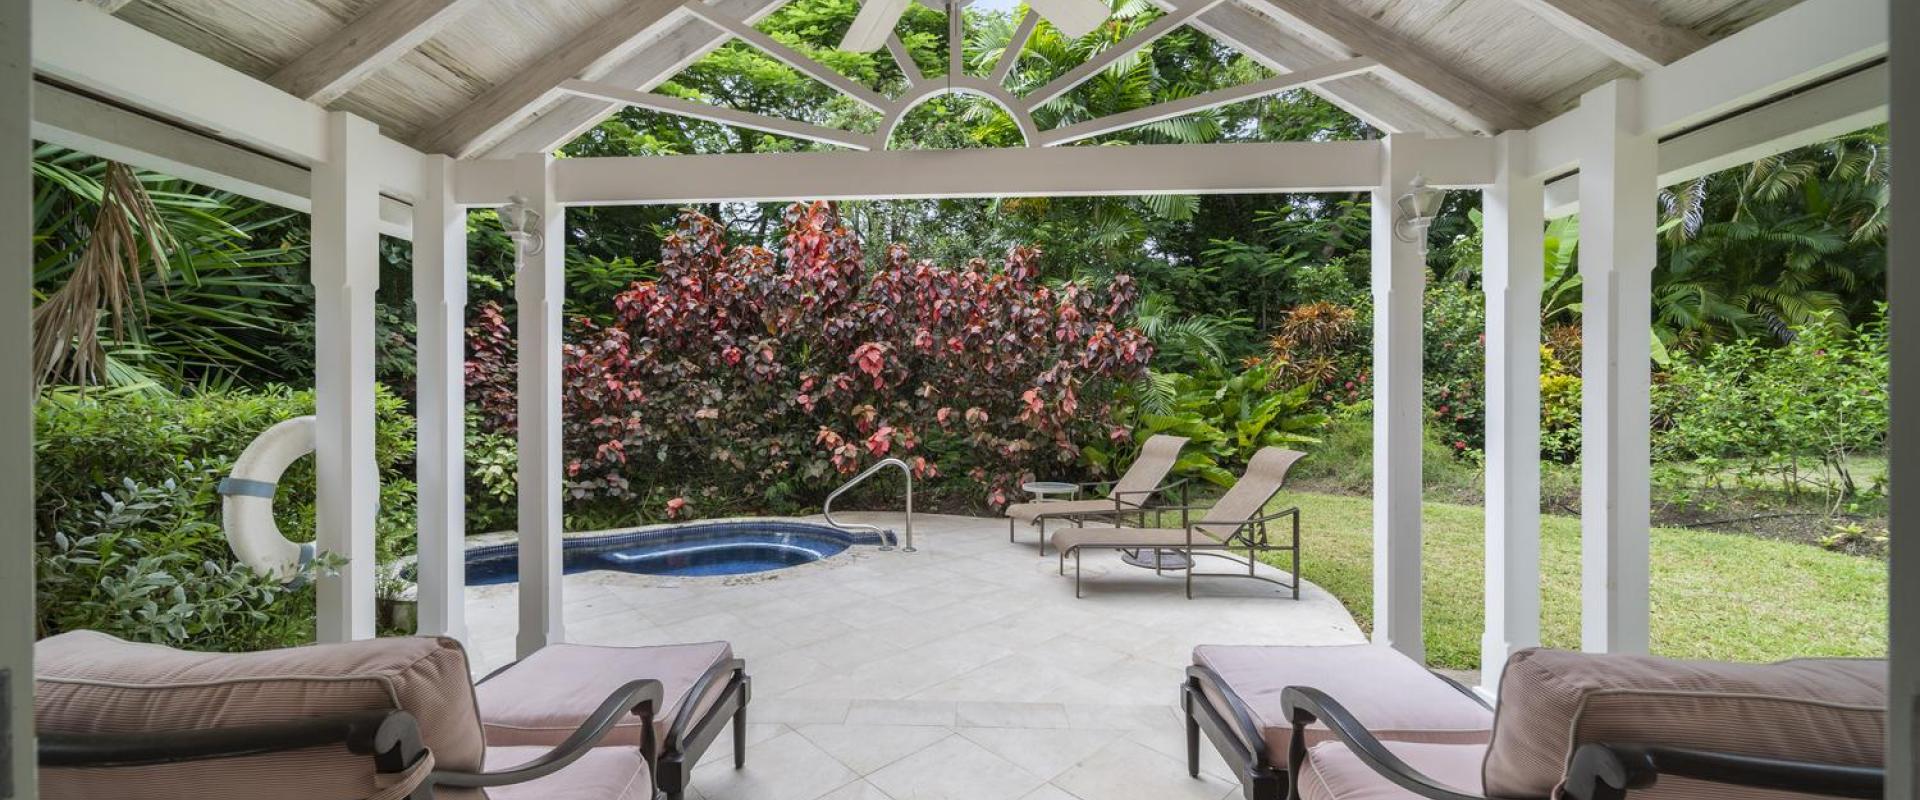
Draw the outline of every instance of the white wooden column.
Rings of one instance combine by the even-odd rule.
[[[1642,653],[1649,650],[1650,355],[1651,275],[1656,256],[1657,141],[1641,128],[1637,81],[1623,78],[1588,92],[1582,99],[1583,110],[1599,126],[1590,133],[1580,163],[1581,238],[1579,260],[1583,281],[1582,530],[1582,647],[1588,651]]]
[[[35,639],[33,389],[31,348],[32,264],[31,94],[30,3],[0,3],[0,261],[11,265],[0,273],[0,297],[16,311],[0,316],[10,333],[0,334],[0,374],[13,376],[0,391],[0,605],[0,670],[7,676],[0,688],[0,703],[12,711],[0,723],[0,734],[13,744],[1,769],[11,780],[0,780],[0,797],[34,798],[36,794],[33,710],[32,652]]]
[[[1422,140],[1417,134],[1389,135],[1383,151],[1381,181],[1372,194],[1373,369],[1374,373],[1373,442],[1373,638],[1423,662],[1421,542],[1423,399],[1422,335],[1425,268],[1422,244],[1402,242],[1393,233],[1397,199],[1406,193],[1417,172]]]
[[[466,211],[454,201],[455,161],[441,154],[423,157],[423,195],[413,207],[413,286],[417,317],[417,442],[418,526],[417,595],[418,633],[465,639],[464,594],[465,475],[464,314],[467,296]]]
[[[1891,519],[1890,612],[1890,732],[1887,797],[1896,800],[1920,799],[1920,500],[1920,455],[1920,418],[1913,411],[1920,396],[1920,169],[1897,165],[1893,171],[1890,240],[1889,301],[1891,333],[1891,430],[1889,438]],[[1920,153],[1920,4],[1894,1],[1891,12],[1891,145],[1903,152]]]
[[[318,580],[318,638],[322,643],[374,637],[375,567],[374,529],[377,515],[378,479],[374,454],[375,394],[375,296],[378,286],[378,209],[377,130],[371,122],[345,112],[329,113],[329,160],[315,167],[312,174],[311,279],[316,291],[316,394],[317,535],[318,549],[349,559],[339,575]]]
[[[1531,133],[1510,131],[1495,138],[1495,179],[1483,195],[1484,234],[1482,283],[1485,294],[1485,393],[1486,409],[1485,626],[1481,646],[1481,689],[1496,694],[1505,661],[1515,650],[1539,644],[1539,595],[1540,409],[1539,366],[1541,296],[1544,277],[1544,184],[1529,172]]]
[[[518,351],[518,585],[520,613],[517,647],[520,658],[564,639],[561,554],[563,457],[561,444],[562,306],[564,294],[564,211],[556,199],[551,156],[531,153],[515,159],[515,188],[528,207],[541,215],[539,252],[529,252],[534,242],[523,242],[517,249],[515,286]]]

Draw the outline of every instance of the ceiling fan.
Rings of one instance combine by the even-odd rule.
[[[883,47],[896,26],[899,19],[913,0],[865,0],[841,44],[843,50],[859,52],[875,51]],[[1027,0],[1029,7],[1045,18],[1057,29],[1070,38],[1077,38],[1093,31],[1110,16],[1111,10],[1104,0]],[[957,14],[957,6],[950,3],[947,7]]]

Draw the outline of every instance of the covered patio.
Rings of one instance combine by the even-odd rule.
[[[904,58],[910,91],[887,98],[755,30],[779,0],[635,0],[630,2],[30,0],[1,11],[7,184],[4,242],[21,259],[30,247],[28,149],[39,139],[311,213],[317,352],[319,549],[347,558],[348,568],[318,584],[321,641],[369,639],[375,634],[374,303],[381,236],[411,240],[418,329],[419,632],[462,639],[485,668],[564,642],[730,639],[747,652],[761,636],[763,766],[779,769],[779,749],[829,748],[839,773],[761,784],[755,773],[718,770],[693,786],[717,797],[1036,797],[1226,797],[1231,779],[1183,776],[1172,724],[1134,737],[1135,714],[1168,714],[1185,653],[1196,643],[1339,643],[1361,633],[1333,598],[1309,587],[1298,605],[1214,595],[1194,603],[1120,584],[1081,603],[1064,597],[1050,565],[959,518],[927,522],[923,553],[859,553],[829,585],[806,575],[720,590],[563,575],[562,316],[567,208],[650,203],[1191,193],[1370,192],[1373,206],[1374,556],[1371,639],[1421,660],[1422,293],[1426,279],[1418,186],[1483,193],[1487,324],[1486,603],[1479,691],[1492,696],[1509,654],[1539,642],[1539,321],[1544,221],[1578,212],[1584,239],[1582,649],[1608,654],[1649,650],[1649,321],[1658,188],[1893,118],[1896,146],[1920,152],[1920,13],[1904,1],[1480,0],[1448,4],[1267,0],[1168,3],[1148,29],[1024,97],[1003,87],[1011,59],[970,77],[954,47],[946,80],[926,79]],[[464,586],[466,211],[499,207],[516,241],[519,369],[518,591]],[[1276,77],[1070,126],[1041,131],[1030,110],[1178,26],[1190,26],[1262,61]],[[738,39],[877,112],[878,131],[830,130],[647,93],[701,55]],[[1369,141],[1113,147],[1071,146],[1102,134],[1301,87],[1319,93],[1385,134]],[[4,588],[0,673],[14,743],[32,741],[32,391],[24,380],[6,395]],[[625,104],[839,147],[803,154],[555,159],[550,152]],[[1890,798],[1920,793],[1920,560],[1894,547]],[[1018,122],[1027,146],[1002,150],[890,151],[892,126],[924,100],[949,92],[989,97]],[[1895,537],[1913,536],[1919,424],[1896,412],[1891,447]],[[1892,297],[1913,308],[1920,206],[1895,204]],[[1033,738],[1086,744],[1054,771],[1018,761],[1021,739],[968,730],[1098,730]],[[940,730],[883,765],[865,761],[873,731],[813,731],[863,722]],[[1894,312],[1895,409],[1916,389],[1915,321]],[[29,374],[31,344],[24,312],[2,346],[13,374]],[[33,747],[14,746],[10,796],[35,797]],[[814,605],[846,611],[832,625],[792,626]],[[966,791],[960,774],[1035,777]],[[5,292],[31,297],[29,271],[15,269]],[[1102,694],[1153,695],[1146,703],[1102,702]],[[937,650],[891,665],[887,651]],[[852,612],[872,613],[870,630],[851,629]],[[925,770],[887,770],[921,757]]]

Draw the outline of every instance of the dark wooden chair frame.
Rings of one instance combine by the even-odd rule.
[[[1080,526],[1087,520],[1121,518],[1130,515],[1140,515],[1143,519],[1146,512],[1155,509],[1150,505],[1153,497],[1177,488],[1180,496],[1180,505],[1185,506],[1189,501],[1190,478],[1183,478],[1145,490],[1112,492],[1108,498],[1114,502],[1114,509],[1089,512],[1085,511],[1066,513],[1039,513],[1028,523],[1039,528],[1039,555],[1044,556],[1047,547],[1046,524],[1047,520],[1064,520]],[[1118,483],[1114,480],[1076,483],[1077,490],[1067,499],[1078,500],[1081,491],[1091,491]],[[1008,517],[1009,543],[1016,542],[1016,520]],[[1122,496],[1144,495],[1139,503],[1126,502]]]
[[[1199,777],[1199,742],[1202,732],[1234,771],[1247,800],[1285,800],[1289,792],[1289,766],[1271,763],[1265,748],[1259,745],[1265,740],[1247,705],[1221,676],[1206,666],[1194,665],[1187,668],[1187,679],[1182,687],[1181,704],[1185,719],[1188,771],[1191,776]],[[1434,671],[1434,676],[1484,707],[1492,708],[1476,691]],[[1224,713],[1209,700],[1208,689],[1228,705]],[[1296,725],[1296,741],[1300,734]]]
[[[747,708],[751,698],[751,677],[746,673],[744,659],[734,658],[714,663],[690,688],[664,741],[655,746],[649,741],[649,753],[659,752],[658,759],[648,758],[657,787],[668,800],[680,800],[690,782],[692,771],[728,722],[733,722],[733,759],[736,770],[745,766]],[[712,706],[696,720],[694,716],[698,702],[719,680],[727,683]],[[483,683],[513,667],[509,664],[487,675],[476,683]],[[646,734],[650,741],[653,733],[650,727]]]
[[[1653,787],[1662,776],[1694,779],[1731,786],[1768,789],[1865,800],[1884,796],[1885,768],[1748,756],[1723,752],[1629,743],[1589,743],[1577,748],[1567,767],[1562,790],[1570,800],[1624,800],[1631,791]],[[1324,724],[1369,767],[1401,788],[1430,800],[1489,800],[1482,795],[1442,784],[1402,761],[1333,698],[1318,690],[1306,687],[1288,687],[1281,698],[1294,730],[1288,758],[1288,797],[1298,799],[1298,773],[1308,754],[1301,732],[1316,720]]]
[[[126,734],[42,734],[36,738],[39,766],[103,768],[205,762],[339,744],[355,754],[371,757],[377,773],[391,775],[406,773],[427,756],[415,717],[401,710],[376,710],[294,720],[282,723],[201,730]],[[592,750],[629,714],[639,714],[644,724],[642,755],[651,770],[656,766],[653,718],[663,699],[663,686],[658,680],[646,679],[627,683],[610,694],[564,741],[533,760],[508,769],[477,772],[433,769],[409,795],[414,800],[432,800],[435,786],[486,787],[524,783],[558,772]]]

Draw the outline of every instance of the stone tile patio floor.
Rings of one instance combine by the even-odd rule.
[[[732,770],[726,734],[697,768],[690,798],[729,800],[1223,800],[1239,791],[1225,764],[1206,745],[1201,779],[1187,777],[1177,691],[1195,644],[1337,644],[1364,641],[1351,616],[1332,596],[1307,582],[1297,603],[1270,583],[1229,579],[1195,580],[1195,600],[1184,599],[1180,578],[1123,565],[1111,552],[1085,555],[1086,598],[1074,599],[1072,578],[1057,575],[1055,556],[1039,557],[1031,530],[1010,545],[1004,520],[916,514],[917,553],[857,548],[822,562],[758,575],[727,578],[668,578],[599,571],[569,575],[564,582],[566,640],[620,646],[728,639],[754,677],[746,769]],[[516,615],[514,585],[469,587],[467,613],[476,676],[512,660]],[[899,514],[845,514],[843,519],[897,527]],[[1231,570],[1225,561],[1202,559],[1203,570]]]

